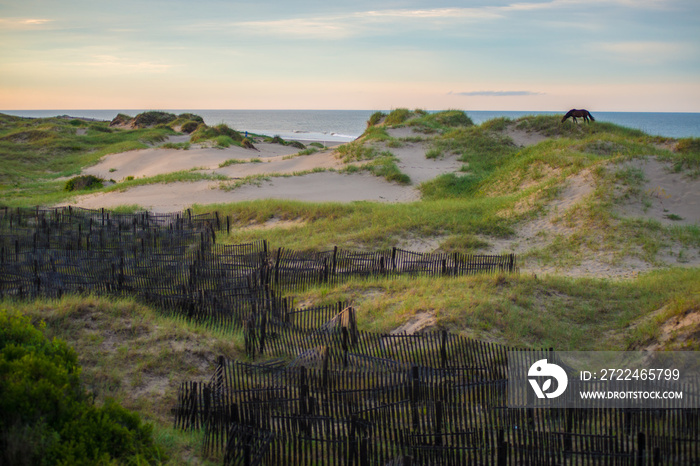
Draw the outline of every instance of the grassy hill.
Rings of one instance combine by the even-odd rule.
[[[696,186],[700,175],[700,145],[697,139],[671,140],[606,123],[579,125],[545,116],[492,120],[476,126],[460,111],[433,113],[401,109],[373,116],[363,137],[337,150],[338,156],[368,165],[382,176],[399,170],[393,159],[403,146],[419,143],[429,158],[456,158],[464,167],[458,172],[445,174],[420,184],[421,201],[403,204],[355,203],[312,203],[272,200],[195,207],[194,212],[217,212],[234,220],[230,235],[219,235],[218,242],[236,244],[265,238],[271,245],[299,250],[324,250],[336,246],[366,251],[395,246],[410,250],[488,253],[517,252],[521,273],[517,275],[356,280],[334,287],[320,286],[298,291],[294,296],[298,305],[320,305],[344,300],[356,306],[360,329],[386,332],[406,325],[416,329],[443,328],[459,334],[518,347],[569,350],[618,350],[642,348],[700,351],[700,226],[674,207],[664,193],[644,188],[649,176],[636,162],[649,160],[663,164],[676,179]],[[162,317],[153,309],[135,300],[70,296],[55,300],[0,301],[1,308],[21,310],[35,321],[45,320],[48,334],[65,340],[77,350],[85,383],[101,401],[110,396],[155,424],[156,441],[167,449],[173,464],[198,461],[201,436],[172,430],[170,413],[180,381],[209,377],[217,357],[245,358],[242,334],[204,327],[182,320]],[[0,115],[0,148],[4,162],[0,168],[0,206],[52,205],[66,199],[65,180],[105,154],[155,145],[176,132],[168,126],[128,129],[110,128],[107,123],[57,119],[30,120]],[[662,219],[647,215],[657,204],[666,202]],[[627,215],[626,206],[641,206],[642,215]]]

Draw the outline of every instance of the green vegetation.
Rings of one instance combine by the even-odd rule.
[[[378,111],[373,113],[368,120],[367,125],[368,129],[369,128],[377,124],[387,115],[382,112]]]
[[[643,332],[633,331],[641,320],[670,302],[676,303],[674,315],[700,308],[700,297],[697,293],[700,273],[697,269],[673,269],[641,276],[636,281],[613,281],[591,278],[574,279],[550,276],[539,278],[530,275],[510,276],[501,275],[446,278],[413,278],[405,277],[369,280],[358,279],[333,288],[319,286],[299,294],[299,300],[323,305],[340,301],[353,302],[358,312],[357,321],[364,329],[379,332],[389,332],[407,321],[418,311],[434,314],[437,326],[470,337],[518,347],[539,348],[553,347],[561,351],[588,350],[627,350],[641,347],[659,336],[659,329],[648,329]]]
[[[272,138],[265,138],[265,142],[283,145],[287,146],[288,145],[302,150],[307,149],[305,145],[299,141],[294,140],[290,141],[283,140],[278,134]]]
[[[83,175],[72,178],[66,182],[65,187],[65,191],[71,191],[88,190],[101,188],[103,186],[104,180],[100,178],[96,177],[92,175]]]
[[[409,176],[401,172],[396,163],[398,160],[391,152],[385,151],[380,154],[373,160],[360,166],[349,166],[346,171],[348,172],[352,172],[364,170],[368,171],[376,176],[384,178],[388,181],[404,185],[412,184]]]
[[[178,182],[214,181],[227,181],[228,177],[218,174],[212,174],[200,173],[195,170],[185,170],[157,175],[151,177],[139,178],[128,177],[118,184],[105,188],[104,192],[125,190],[133,187],[151,184],[162,184]]]
[[[88,131],[81,135],[75,134],[79,126],[66,119],[59,118],[31,119],[16,117],[0,114],[0,151],[3,155],[3,162],[0,166],[0,204],[13,206],[54,204],[62,201],[72,194],[64,190],[65,182],[54,180],[78,175],[83,167],[94,164],[104,155],[146,148],[163,140],[174,133],[171,129],[162,127],[127,130],[110,128],[106,122],[91,122],[82,126]]]
[[[498,213],[505,203],[501,199],[467,200],[457,202],[442,200],[394,204],[363,202],[347,203],[311,203],[295,201],[273,200],[248,201],[231,204],[196,207],[194,212],[205,212],[218,211],[221,216],[230,216],[235,224],[248,226],[252,223],[263,224],[271,218],[296,222],[297,226],[292,229],[249,229],[243,230],[233,229],[230,236],[220,240],[232,243],[241,243],[265,238],[272,243],[299,250],[325,250],[336,245],[364,249],[390,248],[403,239],[430,237],[443,237],[482,234],[497,237],[506,237],[513,232],[511,219],[500,217]]]
[[[218,125],[211,127],[204,124],[200,124],[196,131],[191,134],[190,141],[193,143],[197,143],[209,140],[215,140],[221,136],[228,137],[231,142],[240,142],[243,140],[243,136],[237,131],[222,123]]]
[[[166,459],[162,451],[153,441],[151,426],[143,424],[139,416],[126,410],[111,399],[107,399],[102,406],[94,406],[80,379],[81,369],[75,352],[62,340],[46,338],[42,331],[45,325],[35,328],[27,316],[0,308],[0,378],[3,382],[0,387],[0,455],[3,464],[109,464],[114,461],[133,464],[139,463],[152,464]]]
[[[175,128],[187,126],[187,130],[182,128],[183,132],[188,133],[194,130],[199,124],[203,124],[204,122],[201,116],[188,113],[177,115],[171,113],[159,111],[149,111],[138,114],[135,118],[124,114],[119,114],[111,121],[110,126],[128,126],[134,128],[163,127],[167,127],[174,130]]]
[[[441,176],[421,186],[422,195],[427,199],[433,199],[461,197],[474,194],[481,182],[485,181],[498,169],[508,170],[503,166],[516,161],[514,156],[518,150],[509,138],[479,127],[461,127],[447,132],[435,138],[429,155],[438,154],[457,154],[459,160],[467,164],[468,173],[464,175],[450,174]]]
[[[541,233],[533,247],[518,255],[519,264],[540,264],[554,275],[531,275],[355,280],[336,287],[320,286],[296,292],[296,301],[321,305],[346,300],[355,304],[361,329],[388,332],[420,312],[434,315],[437,327],[465,335],[519,347],[569,349],[634,349],[659,344],[662,349],[697,350],[697,327],[690,328],[690,339],[664,335],[664,324],[700,311],[699,268],[667,268],[624,280],[558,277],[555,273],[580,265],[592,257],[612,267],[631,258],[655,266],[671,248],[680,266],[700,251],[700,227],[686,224],[677,212],[667,212],[664,222],[621,216],[616,208],[629,201],[642,202],[657,194],[644,191],[645,172],[625,162],[652,156],[669,162],[674,169],[688,177],[700,177],[700,139],[669,140],[607,123],[577,125],[554,116],[530,116],[514,120],[498,118],[476,126],[462,111],[429,112],[397,109],[388,114],[374,113],[362,138],[337,148],[337,157],[350,165],[345,171],[365,170],[399,184],[412,182],[399,170],[392,150],[410,142],[423,144],[429,158],[455,157],[465,166],[464,171],[441,176],[419,186],[422,201],[396,204],[365,202],[341,203],[313,203],[282,200],[266,200],[194,207],[194,213],[215,211],[232,220],[231,234],[217,234],[217,242],[234,244],[266,239],[271,245],[299,250],[327,250],[335,246],[363,250],[397,247],[413,250],[413,244],[431,240],[435,249],[446,252],[483,252],[494,243],[517,240],[514,233],[527,221],[546,216],[568,233]],[[209,376],[216,356],[242,357],[243,334],[224,332],[158,314],[149,307],[130,300],[85,297],[15,302],[5,299],[4,307],[46,322],[46,335],[64,339],[74,346],[84,369],[79,380],[95,394],[98,406],[106,406],[110,397],[154,423],[154,443],[165,449],[175,465],[188,459],[203,441],[201,436],[172,431],[170,411],[179,381]],[[0,168],[0,204],[14,206],[52,205],[70,196],[61,177],[72,177],[107,153],[146,147],[173,134],[173,125],[125,130],[99,123],[59,119],[28,120],[0,115],[0,149],[5,163]],[[181,131],[191,128],[193,140],[220,146],[246,143],[241,134],[225,125],[209,127],[190,115],[179,115]],[[102,190],[124,189],[144,183],[228,179],[187,171],[150,178],[128,180]],[[574,208],[559,213],[553,205],[574,180],[584,180],[591,189]],[[508,135],[515,130],[547,137],[540,143],[520,148]],[[407,126],[421,137],[396,139],[388,127]],[[260,182],[270,176],[257,176],[235,181],[229,187]],[[147,389],[157,380],[164,389],[159,398]],[[222,166],[261,160],[228,160]],[[297,155],[324,147],[315,143]],[[194,353],[181,349],[197,343]],[[279,137],[269,141],[286,145]]]
[[[178,143],[165,143],[158,147],[165,149],[187,150],[189,150],[191,146],[190,142],[182,142]]]
[[[405,122],[411,115],[410,109],[399,108],[391,111],[386,117],[383,123],[388,126],[394,126],[399,125]]]

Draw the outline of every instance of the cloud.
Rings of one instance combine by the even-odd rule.
[[[354,35],[355,28],[350,24],[340,18],[296,18],[294,19],[287,19],[264,21],[252,21],[235,23],[233,26],[237,28],[242,28],[250,32],[265,35],[273,35],[315,38],[342,39]]]
[[[452,95],[471,96],[492,96],[496,97],[511,96],[523,96],[540,95],[544,95],[543,93],[531,91],[502,91],[485,90],[481,91],[454,92],[448,93]]]
[[[216,26],[210,23],[210,28],[221,29],[242,28],[252,33],[264,35],[273,35],[312,38],[342,39],[363,34],[373,28],[382,33],[385,25],[399,25],[407,23],[416,28],[434,28],[449,23],[461,24],[467,21],[473,22],[501,18],[497,8],[485,7],[483,8],[446,8],[424,9],[397,9],[375,10],[357,12],[344,15],[336,15],[282,19],[262,21],[248,21]],[[376,29],[378,24],[382,25],[382,29]]]
[[[50,19],[42,18],[0,18],[0,27],[8,29],[26,29],[34,27],[43,25],[49,23],[55,20]]]
[[[101,55],[92,55],[91,61],[77,64],[83,67],[88,67],[94,70],[106,70],[112,72],[133,72],[160,73],[168,71],[172,65],[147,61],[141,61],[122,58],[111,55]]]
[[[316,15],[312,13],[301,13],[296,17],[286,17],[257,21],[210,21],[191,25],[186,28],[196,31],[243,31],[247,33],[265,36],[279,36],[287,38],[303,38],[336,40],[365,35],[369,32],[384,34],[390,31],[391,26],[409,27],[413,30],[444,28],[452,26],[461,27],[468,23],[503,20],[527,12],[542,12],[567,8],[589,8],[592,3],[604,8],[622,4],[627,7],[646,8],[663,4],[663,0],[634,0],[640,3],[630,3],[631,0],[545,0],[547,1],[512,2],[498,6],[428,8],[417,9],[403,8],[393,8],[349,12],[342,14]]]
[[[496,18],[500,16],[490,8],[446,8],[424,9],[417,10],[401,9],[378,10],[372,11],[360,12],[353,15],[355,18],[364,19],[373,19],[377,18],[382,19],[436,19],[481,19]]]
[[[675,42],[651,41],[623,41],[619,42],[614,42],[594,44],[594,49],[601,51],[616,60],[621,60],[627,62],[640,64],[655,65],[674,60],[684,59],[690,56],[696,55],[695,47],[685,43]]]

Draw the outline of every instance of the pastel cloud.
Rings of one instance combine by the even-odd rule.
[[[51,22],[55,20],[43,18],[0,18],[0,28],[9,29],[7,30],[18,29],[25,29],[46,24]]]
[[[520,96],[526,96],[543,95],[543,93],[523,90],[507,91],[481,90],[483,91],[450,92],[450,94],[454,95],[469,96],[492,96],[497,97]]]
[[[698,49],[686,43],[655,41],[621,41],[595,44],[594,47],[610,55],[613,59],[646,64],[658,64],[669,61],[682,59],[692,54],[697,55]]]

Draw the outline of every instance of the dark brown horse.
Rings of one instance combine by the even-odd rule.
[[[567,120],[570,116],[576,124],[578,117],[583,118],[584,122],[595,121],[592,115],[587,110],[583,109],[573,109],[568,111],[561,121],[563,122]]]

